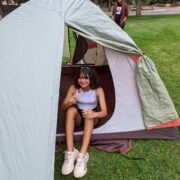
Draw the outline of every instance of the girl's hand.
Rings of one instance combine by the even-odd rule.
[[[82,114],[83,118],[93,119],[96,118],[96,114],[97,114],[95,111],[91,110],[86,110],[82,111]]]
[[[77,100],[77,99],[76,95],[72,95],[69,100],[68,105],[70,106],[74,104],[76,104]]]

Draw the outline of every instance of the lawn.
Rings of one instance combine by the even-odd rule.
[[[88,172],[86,176],[81,179],[88,180],[146,180],[180,180],[180,141],[158,140],[133,140],[133,148],[127,156],[132,157],[143,157],[145,160],[129,160],[117,153],[108,153],[91,149],[89,149],[90,159],[88,166]],[[180,115],[180,42],[180,15],[167,15],[165,16],[149,16],[137,18],[138,17],[129,17],[125,30],[134,40],[140,49],[154,61],[161,77],[168,90],[178,112]],[[60,171],[63,159],[63,150],[66,150],[64,145],[62,152],[56,154],[55,171],[55,180],[69,180],[74,179],[72,175],[66,176],[61,175]]]

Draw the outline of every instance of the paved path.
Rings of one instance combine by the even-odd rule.
[[[180,6],[176,7],[153,7],[153,9],[149,9],[143,10],[141,12],[142,15],[156,15],[171,14],[180,14]],[[130,11],[129,14],[131,16],[135,16],[136,12],[134,11]],[[110,16],[111,16],[111,12],[105,12]]]
[[[154,15],[169,14],[180,14],[180,7],[160,7],[162,8],[158,7],[155,7],[151,10],[142,10],[142,15]],[[130,14],[130,15],[134,16],[132,15],[135,15],[135,11],[131,11]]]
[[[142,10],[141,13],[143,16],[148,15],[158,15],[173,14],[180,14],[180,6],[176,7],[153,7],[153,9],[150,9]],[[135,16],[136,12],[134,11],[130,11],[129,14],[129,16]],[[106,12],[107,15],[111,16],[112,13],[110,12]],[[0,21],[1,19],[1,14],[0,16]]]

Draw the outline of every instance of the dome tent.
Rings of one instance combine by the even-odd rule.
[[[0,139],[1,144],[0,155],[0,179],[7,180],[12,179],[25,180],[49,180],[53,179],[54,159],[54,149],[55,143],[60,79],[64,32],[64,23],[71,27],[81,35],[96,42],[105,47],[106,54],[112,75],[115,88],[115,110],[110,120],[102,126],[94,130],[93,136],[105,133],[102,128],[108,125],[106,129],[106,136],[108,136],[107,130],[111,128],[111,133],[117,133],[116,123],[120,124],[121,114],[128,115],[131,121],[131,115],[136,118],[132,121],[140,122],[140,126],[133,128],[131,122],[121,130],[123,132],[134,131],[162,126],[179,126],[179,120],[176,112],[166,90],[160,80],[154,66],[146,56],[140,57],[137,66],[132,60],[131,55],[137,55],[142,54],[131,38],[104,14],[101,10],[88,0],[69,0],[68,2],[64,0],[31,0],[1,20],[0,25],[0,63],[1,67],[0,74],[0,130],[1,134]],[[157,104],[158,108],[153,107],[155,111],[149,111],[149,108],[140,108],[147,107],[147,95],[141,96],[146,90],[140,86],[140,81],[148,72],[150,80],[154,77],[157,81],[152,80],[148,82],[160,82],[151,86],[145,83],[145,87],[156,87],[152,91],[148,92],[152,97],[160,91],[163,96],[160,100],[154,100],[164,103]],[[120,98],[127,92],[121,90],[121,82],[129,82],[126,87],[134,87],[138,84],[138,92],[135,87],[129,95],[129,97],[135,98],[131,101],[137,104],[126,104]],[[137,68],[137,80],[135,81],[135,74],[132,73],[123,77],[129,76],[130,81],[126,81],[126,79],[118,80],[119,67],[126,67]],[[134,116],[129,114],[132,109],[125,112],[119,111],[119,107],[133,107]],[[77,132],[77,136],[81,136],[81,132]],[[135,86],[129,85],[131,81]],[[163,114],[164,110],[165,107],[167,112]],[[64,137],[63,132],[59,137]],[[159,91],[157,84],[161,88]],[[142,103],[140,104],[139,95]],[[146,126],[143,126],[145,121]]]

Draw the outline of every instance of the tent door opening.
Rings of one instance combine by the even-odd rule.
[[[82,64],[91,64],[97,73],[99,77],[100,82],[100,86],[104,89],[106,101],[107,105],[108,113],[107,117],[100,119],[98,123],[94,128],[97,128],[105,124],[110,119],[113,114],[115,106],[115,93],[113,81],[110,69],[107,60],[104,49],[104,47],[75,33],[66,26],[65,25],[64,41],[64,45],[63,58],[64,62],[62,66],[61,75],[60,89],[59,96],[58,121],[57,126],[57,134],[60,134],[65,132],[65,117],[66,113],[61,111],[60,107],[64,99],[70,85],[74,83],[75,76],[81,65]],[[78,132],[83,130],[83,127],[76,127],[74,132]],[[69,58],[70,59],[69,63],[67,62],[67,58]],[[73,52],[69,53],[71,52],[69,51],[75,51]]]
[[[107,117],[101,119],[95,127],[96,128],[101,126],[107,122],[111,117],[114,111],[115,103],[115,95],[114,86],[110,70],[108,65],[105,65],[101,66],[94,66],[94,68],[98,74],[100,80],[100,84],[103,89],[104,89],[106,101],[107,105],[108,113]],[[60,90],[58,114],[57,133],[58,134],[64,133],[65,131],[65,112],[64,112],[60,109],[60,105],[61,105],[65,96],[70,85],[73,84],[75,75],[78,70],[79,70],[80,66],[78,65],[70,66],[62,66],[61,75]],[[82,131],[83,128],[81,127],[77,127],[79,128],[75,128],[75,131]]]

